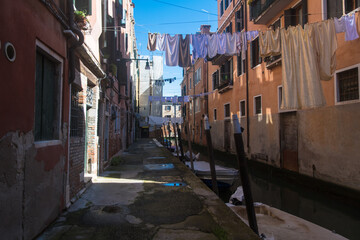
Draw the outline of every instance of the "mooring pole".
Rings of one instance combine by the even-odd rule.
[[[248,173],[247,165],[246,161],[246,157],[244,149],[244,145],[242,137],[242,132],[238,117],[235,113],[232,117],[233,121],[234,131],[234,137],[236,148],[238,161],[239,165],[240,175],[242,183],[246,205],[247,214],[250,228],[257,234],[258,234],[258,228],[256,218],[253,201],[250,184]]]
[[[176,124],[178,135],[178,139],[180,150],[181,155],[181,159],[179,160],[184,161],[184,155],[182,143],[181,132],[179,126],[179,125],[177,122]]]
[[[163,144],[165,146],[166,139],[166,135],[164,127],[164,123],[161,128],[162,134],[163,140],[162,138]]]
[[[188,130],[187,133],[188,131],[187,137],[188,145],[190,156],[191,170],[194,171],[193,157],[192,152],[191,142],[190,133],[191,132],[190,129],[190,125],[189,122],[187,126]]]
[[[219,195],[219,192],[216,177],[216,173],[214,160],[214,156],[212,142],[211,136],[210,129],[209,121],[207,115],[205,115],[204,120],[204,124],[205,132],[207,143],[208,151],[210,166],[212,181],[212,188],[214,192],[218,195]]]
[[[169,138],[168,144],[168,148],[171,149],[171,134],[170,123],[169,121],[167,126],[168,132],[168,140]]]
[[[176,126],[174,122],[173,124],[173,128],[174,132],[175,142],[176,148],[177,158],[179,158],[178,142],[177,140],[176,133],[177,135]]]

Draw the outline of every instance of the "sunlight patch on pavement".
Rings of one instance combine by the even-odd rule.
[[[148,183],[163,184],[167,182],[162,182],[149,180],[135,179],[116,178],[106,177],[98,177],[98,178],[93,180],[94,183],[119,183],[124,184],[128,183],[132,184],[141,183]]]

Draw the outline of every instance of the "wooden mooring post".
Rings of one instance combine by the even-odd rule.
[[[214,160],[214,156],[212,142],[211,136],[210,129],[209,121],[207,115],[205,115],[204,120],[204,125],[206,138],[208,151],[210,166],[211,175],[212,181],[212,188],[214,192],[218,195],[219,195],[219,192],[216,177],[216,173]]]
[[[191,132],[190,128],[190,124],[188,123],[186,127],[188,128],[187,138],[189,151],[190,154],[188,155],[190,156],[191,170],[194,171],[193,157],[192,152],[191,142],[190,133]]]
[[[179,127],[179,125],[177,122],[176,125],[178,135],[178,139],[179,145],[181,156],[180,160],[183,161],[184,161],[184,153],[183,148],[181,135],[181,131]]]
[[[176,137],[177,134],[176,127],[175,123],[171,124],[173,125],[173,127],[175,142],[176,150],[177,158],[179,158],[179,153],[178,146],[177,135]]]
[[[246,157],[244,149],[244,145],[242,137],[242,132],[238,117],[235,113],[232,117],[233,121],[234,133],[234,137],[239,165],[240,174],[246,205],[246,209],[250,228],[257,234],[259,234],[254,207],[251,189],[246,160]]]

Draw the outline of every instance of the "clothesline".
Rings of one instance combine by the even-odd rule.
[[[149,102],[154,102],[158,101],[165,102],[171,102],[176,104],[177,103],[190,102],[190,101],[192,98],[203,97],[211,94],[215,92],[213,91],[205,93],[204,93],[192,95],[182,96],[163,97],[161,96],[149,96]]]
[[[355,13],[351,15],[346,15],[339,19],[335,18],[315,23],[306,24],[303,29],[300,25],[274,30],[267,30],[259,33],[259,52],[261,57],[275,56],[281,54],[282,58],[282,98],[281,109],[301,109],[325,106],[326,104],[320,80],[328,80],[332,79],[336,66],[336,61],[335,54],[337,47],[337,42],[336,33],[345,32],[345,41],[350,41],[359,38],[355,18]]]
[[[182,34],[177,34],[173,36],[169,34],[148,33],[148,42],[147,49],[151,51],[159,50],[165,52],[166,65],[171,66],[190,67],[196,59],[201,58],[206,59],[215,57],[217,54],[231,56],[237,55],[242,51],[246,51],[247,46],[247,42],[257,37],[259,32],[255,31],[229,33],[197,34],[186,34],[184,39]],[[190,55],[190,45],[192,45],[192,55]]]

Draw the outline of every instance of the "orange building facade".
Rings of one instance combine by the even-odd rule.
[[[218,150],[235,153],[231,115],[237,114],[244,129],[243,138],[248,157],[256,161],[354,189],[359,190],[360,178],[357,173],[360,168],[360,155],[357,149],[360,145],[358,120],[360,116],[359,85],[360,57],[360,39],[345,41],[345,33],[337,33],[336,70],[332,79],[328,81],[321,81],[322,88],[326,101],[326,106],[317,108],[286,110],[280,110],[282,95],[282,62],[281,55],[262,59],[259,55],[259,44],[257,38],[248,42],[246,56],[237,56],[227,57],[219,55],[207,61],[199,60],[185,72],[182,85],[183,95],[195,95],[204,92],[212,92],[207,97],[193,98],[192,102],[182,108],[186,110],[185,123],[190,123],[191,135],[195,143],[206,145],[197,127],[202,125],[203,114],[208,114],[211,126],[213,145]],[[329,1],[325,0],[309,1],[274,0],[262,1],[218,0],[218,33],[272,29],[318,22],[349,13],[360,7],[358,1]],[[195,71],[202,64],[201,80],[195,85],[195,89],[189,89],[196,74],[190,71]],[[355,15],[358,33],[360,31],[360,15],[356,11]],[[198,103],[200,110],[194,113],[193,102]]]

